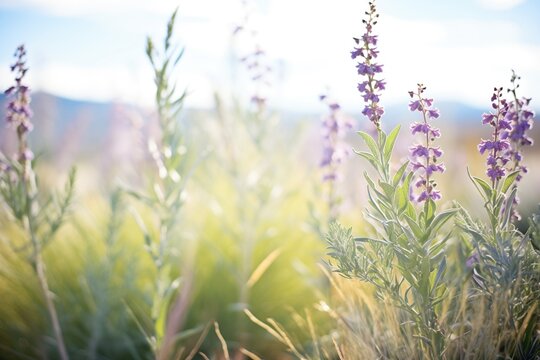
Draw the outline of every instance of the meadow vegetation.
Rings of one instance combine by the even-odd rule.
[[[268,103],[267,94],[272,70],[260,43],[239,59],[252,80],[252,95],[248,104],[215,96],[215,109],[207,120],[197,122],[185,115],[184,100],[190,94],[177,88],[175,79],[190,70],[182,67],[183,48],[174,41],[176,10],[167,24],[163,41],[147,40],[146,52],[155,80],[155,130],[147,137],[144,160],[138,165],[136,181],[115,181],[105,189],[80,190],[81,175],[76,162],[69,173],[59,175],[34,151],[28,137],[33,128],[30,87],[26,84],[26,47],[16,48],[13,86],[6,90],[5,120],[17,146],[13,154],[0,152],[0,359],[509,359],[533,359],[540,358],[540,214],[520,214],[519,197],[540,201],[539,192],[520,192],[521,179],[528,176],[526,149],[534,144],[529,134],[535,117],[530,100],[520,93],[518,75],[513,72],[507,89],[497,86],[486,98],[486,113],[477,121],[485,125],[487,139],[478,139],[477,155],[485,157],[484,170],[473,164],[462,164],[477,192],[474,202],[481,205],[472,209],[445,195],[444,178],[451,175],[444,164],[456,154],[440,145],[444,132],[435,126],[445,120],[424,84],[411,84],[409,108],[419,119],[412,124],[388,129],[382,100],[388,79],[382,77],[376,30],[379,17],[375,3],[371,1],[362,21],[363,34],[355,38],[351,58],[357,62],[359,101],[364,103],[362,114],[369,130],[357,132],[361,145],[354,149],[346,140],[356,126],[329,93],[319,98],[328,111],[321,122],[322,147],[309,150],[321,155],[318,168],[306,161],[300,145],[304,129],[301,125],[284,123]],[[344,163],[355,156],[363,177],[354,181],[355,186],[366,188],[365,199],[344,211]],[[407,159],[395,155],[404,127],[410,128]],[[234,30],[234,34],[252,34],[243,23]]]

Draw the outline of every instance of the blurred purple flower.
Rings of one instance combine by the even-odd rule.
[[[467,268],[472,269],[475,265],[475,264],[479,262],[480,258],[477,252],[475,252],[470,256],[468,257],[465,264]]]
[[[11,65],[10,68],[15,77],[15,85],[11,86],[4,92],[8,97],[9,100],[7,105],[5,118],[8,125],[16,130],[19,142],[19,150],[17,157],[20,163],[24,164],[33,159],[33,154],[28,147],[27,142],[27,134],[33,129],[33,125],[30,120],[33,115],[30,105],[31,100],[29,87],[23,84],[24,77],[28,69],[26,66],[26,51],[23,44],[16,49],[14,56],[16,60],[15,64]]]
[[[352,122],[341,114],[340,106],[336,101],[331,101],[327,95],[320,95],[320,100],[327,105],[329,112],[322,120],[323,152],[319,166],[324,169],[323,181],[334,181],[338,178],[337,173],[339,164],[343,162],[345,158],[349,156],[349,149],[341,143],[345,133],[353,127]]]

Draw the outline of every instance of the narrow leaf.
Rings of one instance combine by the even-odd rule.
[[[359,131],[358,133],[363,139],[366,144],[370,150],[372,154],[376,159],[379,157],[379,153],[377,145],[375,141],[369,134],[365,133],[366,132]]]
[[[409,161],[406,161],[398,170],[395,174],[393,178],[392,182],[394,186],[397,186],[402,179],[406,169],[409,164]]]
[[[391,154],[393,150],[397,136],[399,133],[400,129],[400,125],[397,125],[390,133],[387,138],[384,147],[384,157],[387,162],[390,160]]]
[[[502,193],[506,193],[510,187],[512,185],[519,174],[520,172],[520,170],[518,170],[511,173],[507,176],[506,177],[503,183],[501,190]]]

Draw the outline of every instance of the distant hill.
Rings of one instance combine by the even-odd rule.
[[[39,148],[51,148],[55,144],[61,145],[66,142],[75,142],[79,148],[91,150],[102,146],[119,132],[123,130],[130,121],[146,122],[151,115],[151,110],[145,110],[133,105],[110,102],[97,102],[71,99],[42,92],[32,93],[32,108],[35,114],[33,119],[36,129],[32,135],[33,145]],[[437,107],[441,110],[440,126],[450,125],[449,123],[465,124],[474,128],[481,127],[481,115],[488,109],[480,109],[457,102],[437,102]],[[418,120],[418,116],[408,110],[406,103],[399,105],[393,105],[385,107],[384,119],[386,123],[408,123]],[[306,120],[320,119],[323,113],[301,113],[289,111],[280,113],[283,123],[294,123]],[[5,126],[0,126],[0,149],[8,147],[11,140],[6,135]],[[185,114],[188,118],[194,114],[201,116],[209,113],[211,109],[187,109]],[[5,95],[0,94],[1,115],[4,119]],[[360,122],[364,117],[360,114],[349,114]]]

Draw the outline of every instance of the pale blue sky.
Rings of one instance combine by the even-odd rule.
[[[170,12],[179,5],[178,37],[186,47],[186,56],[180,67],[179,82],[192,90],[188,105],[210,106],[214,89],[225,93],[232,89],[238,92],[247,91],[245,79],[233,80],[233,73],[242,74],[241,69],[232,67],[231,59],[247,50],[241,39],[233,45],[230,32],[242,13],[241,0],[114,0],[0,0],[0,87],[7,87],[10,81],[8,68],[14,48],[23,41],[27,46],[32,69],[30,81],[34,88],[73,98],[107,101],[118,100],[149,105],[152,100],[152,76],[144,55],[145,35],[150,34],[159,39]],[[445,1],[423,0],[387,0],[378,2],[381,18],[379,25],[381,60],[384,64],[388,90],[383,96],[383,102],[392,103],[406,101],[406,91],[420,81],[425,83],[435,96],[442,100],[460,101],[477,106],[489,105],[490,89],[496,85],[506,86],[513,67],[523,76],[523,91],[534,98],[540,98],[540,0],[467,0]],[[361,18],[368,0],[266,0],[252,2],[254,25],[276,68],[274,85],[269,95],[275,107],[302,110],[318,109],[317,96],[326,86],[351,110],[358,104],[354,63],[349,56],[353,36],[361,35],[362,29]]]

